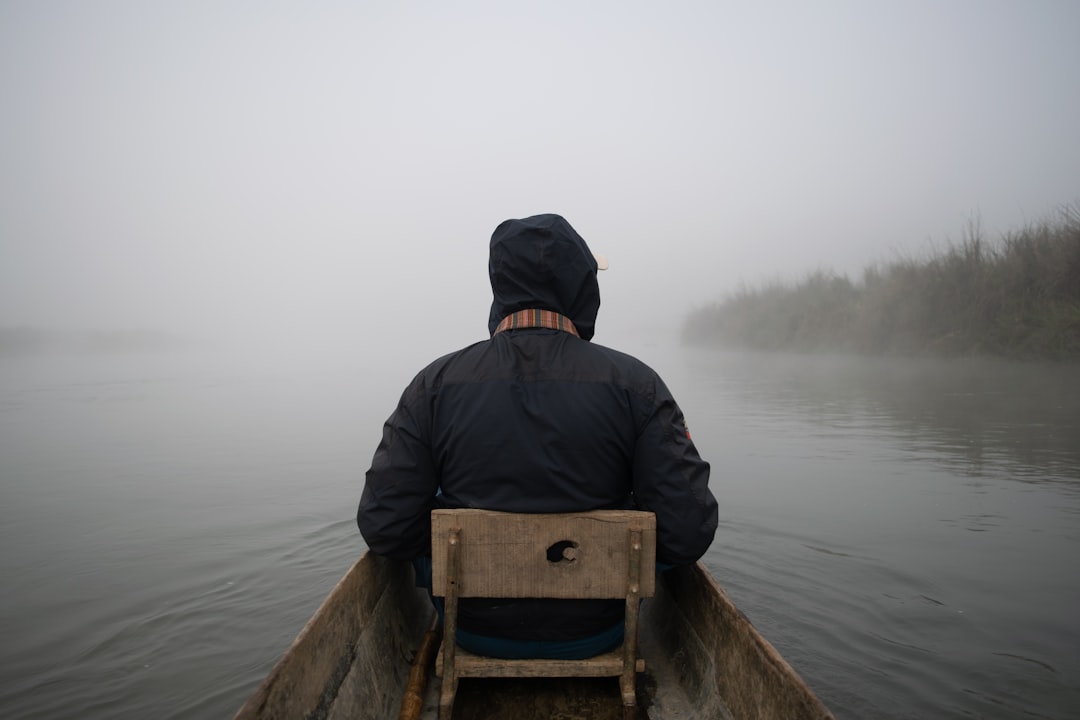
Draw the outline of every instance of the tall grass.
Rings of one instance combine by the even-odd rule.
[[[764,350],[839,351],[879,354],[971,354],[1080,360],[1080,207],[1064,207],[1059,216],[1004,235],[995,242],[986,241],[977,222],[967,228],[962,239],[921,259],[900,258],[866,268],[856,281],[827,270],[815,271],[796,283],[773,282],[737,290],[716,304],[692,311],[684,326],[684,340],[695,343],[712,342]]]

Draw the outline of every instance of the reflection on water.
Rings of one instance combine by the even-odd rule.
[[[876,428],[910,440],[914,446],[941,450],[943,461],[953,461],[957,470],[967,467],[976,476],[986,468],[1008,466],[1020,481],[1080,481],[1080,368],[1073,366],[1010,363],[987,360],[909,360],[803,356],[764,356],[697,352],[692,362],[694,372],[718,374],[726,389],[751,403],[766,405],[769,411],[784,415],[794,411],[813,421],[839,430],[857,424],[860,430]]]
[[[984,362],[905,361],[746,355],[699,351],[683,359],[686,375],[676,380],[699,389],[682,401],[702,450],[714,463],[716,493],[723,499],[721,532],[706,561],[743,609],[843,717],[1071,717],[1080,700],[1078,664],[1080,582],[1074,569],[1080,542],[1080,368]]]
[[[721,528],[705,562],[752,620],[841,718],[1072,718],[1079,706],[1080,576],[1075,570],[1080,531],[1080,369],[1045,365],[764,356],[653,347],[638,352],[663,375],[683,406],[702,454],[713,463],[713,488],[721,502]],[[380,428],[406,379],[395,371],[269,372],[111,367],[96,375],[85,370],[0,376],[0,466],[6,511],[0,519],[0,634],[0,716],[22,718],[229,717],[252,690],[362,547],[351,518]]]

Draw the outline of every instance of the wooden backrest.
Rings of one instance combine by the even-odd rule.
[[[433,593],[438,596],[447,596],[448,551],[452,532],[459,543],[456,593],[459,597],[524,598],[622,598],[627,596],[629,577],[638,578],[640,597],[651,597],[655,590],[655,516],[652,512],[612,510],[559,514],[521,514],[469,509],[441,509],[432,511]],[[631,549],[632,532],[639,534],[640,549]],[[630,572],[631,557],[639,558],[638,572]]]

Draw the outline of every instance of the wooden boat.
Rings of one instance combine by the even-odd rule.
[[[435,614],[425,591],[415,587],[411,565],[366,553],[353,565],[236,716],[237,720],[306,718],[388,720],[399,717],[404,696],[410,692],[420,718],[435,720],[438,706],[438,682],[428,661],[438,643],[431,629]],[[820,720],[834,717],[791,667],[740,612],[701,563],[663,573],[654,596],[643,603],[639,631],[639,648],[647,669],[637,677],[638,718],[647,719]],[[506,718],[517,720],[564,718],[599,720],[623,718],[617,678],[462,679],[454,709],[455,719]]]

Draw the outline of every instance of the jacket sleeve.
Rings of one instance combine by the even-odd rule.
[[[635,444],[633,467],[633,485],[636,502],[641,509],[655,512],[657,520],[657,561],[674,565],[690,564],[702,556],[713,540],[718,522],[718,504],[709,487],[710,465],[698,455],[681,411],[664,383],[657,376],[652,406],[646,410],[647,418]]]
[[[419,375],[404,393],[396,409],[384,425],[383,434],[368,471],[357,513],[357,525],[371,552],[397,559],[410,559],[430,554],[430,512],[434,505],[439,481],[430,450],[430,415],[423,390],[423,380]]]

